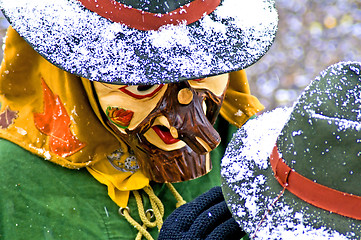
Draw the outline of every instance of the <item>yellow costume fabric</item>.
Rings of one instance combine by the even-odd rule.
[[[226,91],[225,99],[224,99],[220,113],[224,119],[225,119],[231,124],[240,127],[251,117],[260,111],[264,109],[264,107],[255,96],[251,95],[250,89],[245,70],[240,70],[242,71],[230,72],[230,78],[229,85]]]
[[[86,167],[93,176],[100,182],[108,186],[108,193],[112,200],[121,207],[126,207],[130,191],[144,188],[149,185],[149,181],[140,171],[132,172],[123,172],[115,169],[107,159],[116,151],[120,152],[119,161],[124,161],[129,156],[127,147],[104,122],[89,80],[84,79],[64,71],[50,63],[36,52],[10,26],[6,37],[3,61],[1,65],[0,94],[1,107],[0,112],[0,136],[45,159],[68,168],[75,169]],[[230,73],[230,83],[221,112],[222,116],[231,123],[240,127],[247,119],[263,108],[256,98],[250,94],[247,80],[244,71]]]

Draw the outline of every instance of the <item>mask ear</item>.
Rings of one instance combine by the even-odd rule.
[[[245,70],[238,71],[229,73],[230,80],[229,81],[229,86],[226,92],[225,98],[222,106],[220,112],[221,116],[226,119],[229,123],[234,125],[240,127],[251,117],[258,112],[264,109],[264,107],[255,96],[251,95],[249,85],[245,71]]]

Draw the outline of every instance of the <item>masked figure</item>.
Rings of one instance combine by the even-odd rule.
[[[36,239],[50,238],[79,239],[132,239],[136,237],[156,238],[164,218],[178,206],[220,183],[219,160],[226,143],[221,143],[221,137],[229,134],[228,122],[239,127],[263,107],[250,92],[244,69],[263,56],[272,43],[277,27],[277,14],[271,1],[256,1],[248,6],[251,10],[269,16],[260,20],[249,15],[246,19],[243,12],[225,11],[239,0],[209,1],[107,1],[45,1],[40,4],[26,0],[16,2],[2,1],[1,6],[11,25],[7,33],[0,82],[0,137],[1,165],[5,170],[0,175],[2,183],[1,236],[11,239],[31,238]],[[216,120],[219,112],[223,118]]]
[[[138,165],[149,179],[159,182],[178,182],[196,178],[210,171],[211,167],[209,152],[218,146],[221,137],[213,127],[221,106],[228,83],[229,74],[224,74],[217,76],[203,79],[191,80],[181,83],[165,84],[146,86],[139,85],[132,86],[114,85],[94,82],[94,86],[102,109],[106,116],[109,124],[116,133],[133,149],[139,149],[133,153],[138,161]]]

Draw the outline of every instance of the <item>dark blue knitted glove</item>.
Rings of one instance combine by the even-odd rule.
[[[233,218],[227,207],[226,203],[222,194],[221,187],[215,187],[198,197],[192,201],[176,209],[165,221],[159,235],[158,240],[240,240],[245,234]]]

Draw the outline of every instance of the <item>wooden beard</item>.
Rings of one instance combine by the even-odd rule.
[[[158,182],[179,182],[197,178],[207,173],[211,170],[212,166],[209,152],[217,147],[220,142],[220,137],[217,131],[213,127],[221,106],[224,96],[226,85],[220,95],[216,96],[210,89],[192,88],[188,81],[180,83],[172,83],[162,87],[166,87],[166,89],[155,107],[141,122],[131,129],[124,125],[129,125],[132,119],[133,112],[119,107],[107,107],[106,111],[108,122],[111,127],[130,148],[136,157],[139,166],[142,172],[151,180]],[[144,105],[145,110],[148,106]],[[128,94],[133,95],[129,91]]]

